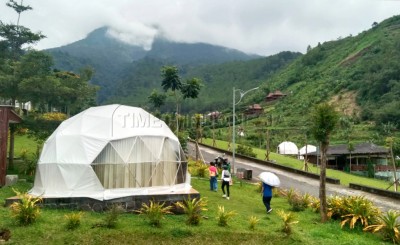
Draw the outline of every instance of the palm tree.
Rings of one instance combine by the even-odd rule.
[[[188,80],[184,83],[182,83],[177,66],[165,66],[161,68],[161,72],[163,79],[161,85],[166,93],[169,89],[173,92],[175,98],[176,106],[176,118],[177,122],[176,129],[177,135],[179,131],[178,115],[179,117],[179,103],[180,97],[177,91],[181,92],[182,99],[191,98],[197,98],[199,94],[202,85],[201,80],[197,78],[193,78]]]
[[[320,142],[321,146],[321,158],[320,181],[320,188],[319,192],[320,204],[320,208],[321,222],[327,222],[327,212],[326,189],[326,155],[330,140],[330,136],[336,125],[338,121],[338,114],[333,106],[327,103],[323,103],[316,106],[312,113],[311,118],[311,132],[317,142]]]
[[[179,129],[178,117],[179,113],[179,104],[177,91],[180,91],[182,88],[182,84],[181,79],[178,73],[178,68],[175,66],[163,66],[161,70],[161,74],[163,78],[162,82],[162,86],[165,92],[169,91],[170,89],[173,93],[175,98],[176,106],[176,122],[177,126],[176,131],[178,135]]]

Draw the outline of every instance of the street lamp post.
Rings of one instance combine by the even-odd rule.
[[[246,91],[244,91],[240,89],[235,89],[233,86],[233,110],[232,129],[232,173],[235,173],[235,134],[236,136],[235,127],[235,106],[240,103],[240,102],[244,96],[246,94],[251,91],[258,89],[260,87],[256,87]],[[236,102],[235,94],[238,90],[240,93],[240,98],[238,102]]]

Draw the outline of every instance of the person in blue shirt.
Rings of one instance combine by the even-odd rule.
[[[262,199],[264,204],[266,208],[266,212],[269,213],[272,211],[270,204],[272,197],[272,189],[273,187],[264,183],[262,183],[262,195],[263,195]]]

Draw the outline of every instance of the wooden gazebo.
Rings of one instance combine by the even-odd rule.
[[[9,124],[12,123],[18,123],[22,121],[22,120],[18,115],[18,114],[13,111],[13,106],[4,105],[0,105],[0,187],[5,185],[6,180],[7,160],[7,145],[9,128]]]

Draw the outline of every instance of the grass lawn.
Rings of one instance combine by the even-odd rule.
[[[104,219],[104,213],[85,212],[81,221],[81,226],[74,230],[66,230],[65,226],[66,222],[64,215],[71,213],[71,210],[43,209],[40,217],[36,223],[26,227],[17,226],[10,215],[9,208],[3,207],[4,199],[15,195],[10,187],[0,188],[0,228],[7,228],[11,230],[12,239],[5,244],[139,244],[320,244],[372,244],[384,244],[377,235],[363,232],[359,229],[351,230],[347,228],[341,229],[338,221],[331,221],[324,224],[319,223],[319,214],[313,212],[309,209],[295,214],[299,223],[293,225],[293,232],[289,237],[281,232],[282,220],[277,214],[278,210],[290,211],[290,207],[284,197],[274,197],[271,204],[273,209],[272,214],[266,215],[260,194],[256,192],[256,188],[253,184],[235,182],[231,189],[231,200],[221,198],[222,193],[209,191],[209,179],[192,178],[192,186],[199,191],[208,202],[207,211],[203,212],[204,217],[199,226],[190,227],[185,224],[186,215],[167,215],[163,221],[160,228],[151,227],[145,217],[137,214],[127,213],[121,215],[117,227],[113,229],[91,227]],[[234,211],[237,213],[225,228],[217,225],[216,215],[219,205],[224,206],[226,211]],[[259,222],[254,230],[250,230],[248,221],[251,216],[259,217]],[[28,190],[32,185],[25,182],[20,182],[14,187],[20,191]]]
[[[327,169],[327,177],[335,178],[340,180],[341,185],[347,186],[351,183],[353,183],[367,186],[371,186],[376,188],[385,189],[391,184],[387,181],[376,179],[369,178],[336,170],[331,169]],[[272,152],[270,154],[270,159],[276,161],[276,163],[282,165],[298,169],[301,169],[303,166],[303,161],[298,160],[294,158],[285,156]],[[265,149],[253,148],[254,153],[256,153],[258,159],[264,160],[266,151]],[[216,147],[224,150],[228,149],[228,142],[224,141],[216,140]],[[309,164],[310,172],[318,174],[320,169],[310,164]],[[203,139],[203,143],[208,145],[212,145],[212,139]],[[393,184],[389,190],[394,190]]]

